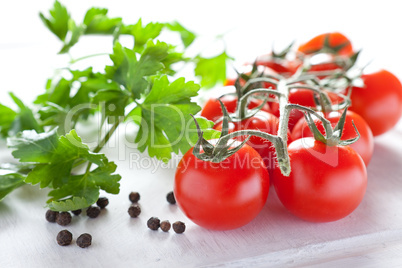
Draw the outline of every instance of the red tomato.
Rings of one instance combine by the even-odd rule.
[[[279,120],[277,117],[269,113],[260,111],[252,117],[244,120],[240,122],[229,122],[229,134],[235,131],[248,129],[255,130],[259,130],[270,134],[277,135],[278,132]],[[272,143],[266,140],[259,137],[253,136],[249,139],[248,144],[256,150],[261,156],[263,160],[269,171],[273,169],[275,165],[275,149]],[[222,121],[214,126],[214,129],[221,131],[222,129]],[[291,141],[290,132],[288,132],[288,145]],[[246,138],[241,136],[236,139],[242,141]]]
[[[319,35],[311,39],[307,42],[299,46],[298,51],[303,53],[306,54],[313,54],[318,51],[324,47],[324,42],[326,38],[329,38],[329,43],[330,47],[336,47],[343,44],[346,44],[343,48],[339,50],[337,54],[339,55],[350,56],[354,54],[353,48],[351,43],[349,39],[345,36],[342,34],[338,32],[334,32],[330,33],[327,33]]]
[[[353,149],[348,146],[328,146],[311,138],[305,138],[292,142],[288,147],[290,161],[292,170],[289,177],[284,177],[277,166],[272,174],[275,178],[273,183],[277,194],[281,202],[291,213],[300,218],[308,221],[317,222],[326,222],[335,221],[345,217],[355,210],[362,200],[366,190],[367,184],[367,174],[365,165],[361,158]]]
[[[215,122],[220,119],[223,115],[220,104],[218,100],[219,99],[209,99],[205,104],[201,112],[201,116],[202,116],[210,120]],[[236,110],[237,104],[237,100],[238,100],[236,96],[228,95],[226,95],[220,99],[225,106],[228,112],[233,114]],[[262,102],[262,100],[258,99],[251,99],[249,102],[248,108],[251,109],[258,107]],[[270,110],[269,105],[265,104],[262,108],[261,110],[264,111],[269,112]]]
[[[366,166],[368,165],[371,159],[373,153],[374,147],[374,141],[372,132],[370,128],[363,118],[359,115],[351,111],[347,111],[344,128],[343,130],[341,139],[344,140],[351,139],[356,137],[356,133],[352,124],[352,120],[359,132],[360,136],[359,140],[349,146],[355,150],[362,158]],[[313,137],[313,134],[308,126],[306,121],[303,117],[295,126],[292,131],[292,139],[295,140],[305,137]],[[332,127],[335,127],[339,120],[341,116],[341,112],[332,112],[325,116],[331,123]],[[319,119],[315,119],[315,124],[321,133],[325,135],[325,131],[321,121]]]
[[[365,86],[364,88],[353,87],[351,97],[352,106],[349,108],[363,117],[370,127],[375,137],[386,132],[395,126],[400,119],[402,114],[402,87],[401,83],[397,77],[388,71],[384,70],[377,71],[379,72],[361,75]]]
[[[254,149],[245,144],[240,150],[220,163],[207,162],[199,159],[194,156],[191,149],[184,155],[177,168],[175,176],[174,189],[174,195],[179,206],[186,216],[195,223],[205,228],[215,230],[225,230],[234,229],[245,225],[255,218],[263,208],[268,196],[269,188],[269,176],[265,166],[260,156]]]

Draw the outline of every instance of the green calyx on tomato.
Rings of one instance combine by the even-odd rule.
[[[287,147],[286,140],[279,136],[255,129],[241,129],[233,132],[229,132],[229,121],[231,119],[225,107],[222,102],[220,102],[223,113],[223,118],[221,123],[221,135],[214,145],[203,138],[203,133],[198,127],[197,121],[195,123],[198,130],[199,139],[195,145],[193,152],[194,156],[201,160],[218,163],[223,161],[238,151],[243,145],[247,143],[251,136],[255,136],[271,142],[275,149],[276,155],[276,159],[280,168],[284,174],[290,174],[289,161],[286,149]],[[237,137],[241,137],[242,142],[236,146],[233,147],[234,141]]]
[[[325,136],[321,133],[317,127],[309,109],[301,108],[306,111],[305,116],[306,121],[309,127],[312,132],[315,139],[329,146],[341,145],[344,146],[349,145],[357,141],[361,137],[353,121],[352,120],[352,124],[354,128],[356,133],[356,137],[350,139],[342,140],[341,139],[345,123],[347,109],[344,109],[340,118],[337,124],[332,128],[331,122],[323,116],[319,114],[314,112],[313,114],[321,120],[325,131]]]

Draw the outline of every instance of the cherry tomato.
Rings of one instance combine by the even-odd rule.
[[[402,114],[402,87],[401,83],[397,77],[388,71],[384,70],[380,70],[380,71],[368,74],[363,74],[362,77],[365,87],[363,88],[353,87],[351,97],[352,106],[349,108],[363,117],[370,127],[375,137],[386,132],[395,126],[400,119]]]
[[[248,129],[255,130],[259,130],[270,134],[277,135],[278,132],[279,120],[276,116],[266,112],[260,111],[255,115],[240,122],[229,122],[229,134],[235,131]],[[267,167],[269,172],[274,168],[275,158],[275,149],[272,143],[266,140],[259,137],[253,136],[249,139],[248,144],[258,152],[262,157],[264,162]],[[222,129],[222,122],[220,122],[214,126],[214,129],[221,131]],[[288,145],[291,141],[291,136],[289,131],[288,134]],[[247,137],[240,136],[237,140],[242,141]]]
[[[219,99],[214,99],[210,98],[205,104],[201,112],[201,116],[202,116],[210,120],[215,122],[220,119],[223,115],[220,104],[218,100]],[[225,106],[228,112],[232,113],[236,111],[237,101],[238,100],[236,96],[228,95],[226,95],[220,99]],[[248,108],[251,109],[258,107],[262,102],[262,100],[258,99],[251,99],[249,103]],[[268,104],[265,104],[262,108],[261,110],[264,111],[269,112],[270,108]]]
[[[174,194],[177,202],[180,208],[188,218],[198,225],[208,229],[217,230],[225,230],[234,229],[245,225],[255,218],[263,208],[268,196],[269,188],[269,176],[265,166],[259,154],[251,147],[245,144],[240,150],[220,163],[215,163],[203,161],[194,156],[191,149],[184,155],[177,168],[175,176],[174,189]]]
[[[367,175],[366,168],[362,159],[353,149],[348,146],[328,146],[311,138],[302,138],[291,143],[288,147],[289,156],[292,170],[289,177],[284,177],[277,166],[272,174],[275,178],[273,183],[277,194],[284,207],[296,216],[307,221],[318,222],[326,222],[335,221],[345,217],[355,210],[361,202],[365,193],[367,185]]]
[[[352,123],[353,122],[359,132],[360,136],[359,140],[349,146],[355,150],[362,158],[366,166],[368,165],[370,161],[373,154],[374,146],[374,141],[372,132],[370,128],[363,118],[356,113],[351,111],[347,111],[346,117],[341,139],[344,140],[351,139],[356,137],[356,133]],[[308,126],[306,121],[303,117],[295,126],[292,131],[292,139],[295,140],[305,137],[313,137],[313,134]],[[332,127],[335,127],[339,120],[341,116],[341,112],[331,112],[324,117],[331,122]],[[325,131],[321,121],[319,119],[315,119],[315,124],[321,133],[325,135]]]
[[[330,47],[334,48],[340,45],[345,44],[345,46],[338,51],[336,55],[350,56],[354,53],[352,45],[350,41],[347,37],[342,34],[338,32],[334,32],[330,33],[326,33],[316,36],[305,43],[299,46],[298,51],[307,54],[313,54],[322,49],[324,46],[325,39],[328,38]]]

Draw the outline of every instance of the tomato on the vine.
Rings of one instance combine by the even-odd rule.
[[[218,99],[214,98],[210,98],[205,104],[201,112],[201,115],[209,120],[216,122],[218,120],[223,116],[222,110]],[[235,112],[237,106],[238,98],[232,95],[226,95],[220,98],[221,101],[225,106],[228,112],[231,113]],[[255,108],[262,104],[263,100],[254,98],[249,101],[248,108],[251,109]],[[270,108],[268,104],[266,104],[260,109],[263,111],[270,112]]]
[[[351,105],[350,109],[363,117],[370,127],[375,137],[386,132],[395,126],[400,119],[402,114],[402,86],[400,80],[395,75],[388,71],[384,70],[380,70],[380,71],[368,74],[364,74],[361,76],[365,86],[364,88],[354,87],[352,88],[351,99]]]
[[[275,116],[271,114],[266,112],[260,111],[252,117],[243,120],[239,122],[229,122],[229,133],[240,130],[258,130],[270,134],[277,135],[278,131],[279,123],[279,119]],[[256,150],[262,157],[264,162],[267,167],[269,172],[273,171],[275,160],[275,149],[271,142],[259,137],[253,136],[249,138],[248,144]],[[214,129],[221,131],[222,129],[222,122],[220,122],[214,126]],[[245,139],[245,136],[241,136],[236,138],[237,140],[242,141]],[[291,136],[288,130],[288,145],[291,141]]]
[[[288,149],[292,171],[288,177],[284,177],[277,166],[273,173],[274,179],[273,184],[279,199],[286,209],[296,216],[307,221],[318,222],[326,222],[335,221],[344,218],[355,210],[361,202],[364,196],[367,185],[367,174],[365,164],[359,155],[350,146],[328,146],[311,138],[302,138],[291,143],[288,147]]]
[[[360,155],[367,166],[369,163],[373,154],[374,146],[374,141],[372,132],[369,126],[361,116],[354,112],[348,110],[346,114],[345,123],[343,129],[341,140],[346,140],[355,138],[357,135],[352,123],[354,123],[361,137],[355,142],[349,145],[352,148]],[[306,137],[313,137],[313,134],[310,129],[305,119],[303,117],[295,126],[292,131],[292,139],[295,140]],[[334,111],[324,116],[331,122],[332,127],[335,127],[341,117],[341,113]],[[325,135],[325,131],[321,120],[318,119],[314,119],[315,124],[320,132]]]
[[[351,42],[346,36],[341,33],[337,32],[333,32],[329,33],[325,33],[314,37],[305,43],[299,46],[298,51],[305,54],[313,54],[321,50],[326,46],[325,42],[327,38],[329,43],[327,48],[336,50],[338,46],[343,46],[335,52],[337,55],[350,56],[354,54],[353,48]]]
[[[193,149],[191,149],[184,155],[177,168],[175,176],[174,189],[174,194],[177,202],[180,208],[188,218],[198,225],[208,229],[217,230],[228,230],[237,228],[245,225],[255,218],[263,208],[268,196],[269,188],[269,176],[261,157],[253,148],[245,144],[239,151],[219,163],[215,163],[201,160],[197,158],[193,155]]]

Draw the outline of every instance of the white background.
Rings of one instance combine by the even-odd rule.
[[[285,212],[272,190],[264,211],[250,224],[237,230],[225,232],[212,232],[193,225],[177,208],[166,203],[165,194],[172,189],[175,162],[168,168],[157,168],[156,172],[137,167],[129,158],[137,153],[135,149],[127,149],[120,141],[125,136],[124,129],[119,130],[105,154],[119,165],[118,172],[123,176],[120,196],[109,196],[111,203],[98,219],[92,220],[82,216],[74,218],[72,225],[68,227],[76,238],[80,233],[90,232],[95,242],[91,248],[83,250],[74,245],[62,248],[55,243],[55,236],[63,227],[48,223],[44,220],[46,192],[29,186],[17,190],[0,204],[0,267],[23,267],[85,266],[91,267],[196,266],[275,266],[325,265],[334,267],[356,265],[370,267],[402,265],[402,194],[402,128],[400,123],[394,130],[376,139],[374,158],[368,169],[369,185],[365,200],[354,213],[341,221],[325,224],[311,224],[297,219]],[[254,59],[257,55],[267,53],[273,45],[280,48],[294,40],[301,42],[323,32],[341,31],[351,39],[355,48],[362,49],[362,64],[372,60],[372,69],[385,68],[402,78],[401,55],[401,33],[402,19],[398,1],[177,1],[115,1],[96,1],[96,6],[109,8],[109,17],[120,16],[127,23],[135,23],[141,16],[144,22],[155,21],[165,22],[175,20],[202,36],[194,49],[203,49],[205,56],[220,52],[223,43],[213,41],[216,35],[225,33],[225,44],[229,54],[237,59],[237,63]],[[54,2],[48,0],[37,1],[17,0],[0,3],[0,103],[10,104],[7,92],[11,91],[28,103],[44,90],[46,79],[52,76],[55,68],[64,66],[69,57],[56,55],[62,44],[43,26],[38,15],[39,11],[46,13]],[[149,231],[144,224],[150,216],[157,216],[163,219],[186,221],[188,228],[184,235]],[[85,40],[70,52],[76,58],[89,53],[111,52],[111,42],[101,42],[102,38],[94,37]],[[141,192],[143,213],[139,219],[130,219],[126,211],[129,205],[127,195],[133,190]],[[86,10],[93,5],[94,1],[63,1],[74,18],[81,21]],[[8,150],[1,149],[0,161],[9,161]],[[152,163],[144,154],[143,164]]]

